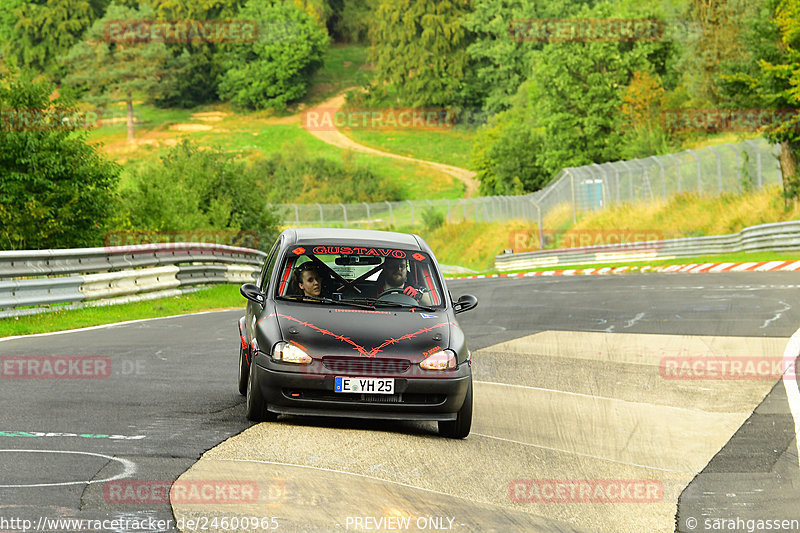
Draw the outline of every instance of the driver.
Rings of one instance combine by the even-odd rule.
[[[429,295],[407,283],[408,265],[406,259],[387,258],[384,263],[383,269],[378,279],[378,295],[392,289],[399,289],[405,294],[413,298],[422,305],[431,305],[431,299]]]

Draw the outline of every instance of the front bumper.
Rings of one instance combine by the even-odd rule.
[[[471,376],[471,369],[467,363],[463,363],[455,370],[438,373],[417,371],[392,374],[356,374],[333,373],[312,364],[304,367],[274,361],[263,353],[254,358],[256,384],[260,389],[269,411],[281,414],[327,416],[380,419],[450,421],[456,419],[456,414],[463,404]],[[395,394],[391,395],[334,392],[335,376],[349,376],[357,377],[385,377],[395,379]]]

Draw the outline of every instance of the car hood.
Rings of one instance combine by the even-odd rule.
[[[302,304],[286,302],[277,302],[275,313],[284,340],[298,344],[313,358],[332,355],[339,356],[404,358],[414,362],[419,362],[435,351],[449,347],[451,323],[445,310],[433,312],[382,310],[364,310],[352,307],[336,307],[328,305]]]

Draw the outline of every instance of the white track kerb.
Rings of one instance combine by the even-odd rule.
[[[790,410],[794,420],[796,439],[796,444],[798,451],[798,459],[800,467],[800,384],[798,382],[798,374],[796,366],[796,360],[800,353],[800,329],[798,329],[790,339],[785,350],[783,360],[783,381],[786,392]]]

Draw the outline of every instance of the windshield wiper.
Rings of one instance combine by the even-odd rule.
[[[302,295],[286,295],[275,297],[279,300],[298,301],[305,301],[309,300],[326,303],[337,304],[342,304],[360,308],[373,310],[375,309],[373,305],[366,303],[362,303],[346,300],[336,300],[326,297],[322,297]]]
[[[373,306],[388,307],[417,308],[427,311],[432,312],[439,310],[436,308],[420,304],[409,304],[378,299],[376,298],[360,298],[358,299],[341,300],[343,301],[354,302],[363,302]]]

